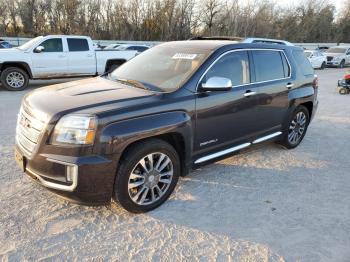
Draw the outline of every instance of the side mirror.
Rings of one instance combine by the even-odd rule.
[[[34,51],[36,53],[40,53],[44,51],[46,49],[42,46],[39,46],[35,48]]]
[[[201,90],[206,91],[226,91],[231,89],[232,87],[232,83],[230,79],[222,77],[211,77],[205,82],[207,83],[202,83],[201,88]]]

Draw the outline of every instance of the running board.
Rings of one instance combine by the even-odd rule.
[[[278,131],[280,132],[276,132],[266,136],[260,138],[253,141],[252,143],[255,144],[271,139],[282,134],[282,132]]]
[[[250,146],[252,144],[250,143],[245,143],[238,146],[233,147],[222,151],[217,152],[213,154],[208,155],[200,158],[195,161],[195,164],[197,164],[208,161],[209,160],[220,157],[221,156],[234,152],[239,150]]]
[[[225,150],[221,151],[202,157],[198,159],[193,163],[198,164],[205,162],[209,160],[214,159],[227,154],[232,153],[239,150],[249,147],[250,145],[259,143],[273,138],[278,136],[282,134],[283,133],[279,131],[266,136],[260,138],[255,140],[251,143],[246,143],[233,147],[229,148]]]

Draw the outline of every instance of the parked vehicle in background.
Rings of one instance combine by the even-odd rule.
[[[343,77],[342,79],[338,80],[337,90],[341,95],[345,95],[350,93],[350,74],[348,73],[346,73]]]
[[[90,37],[83,36],[55,35],[40,36],[33,39],[23,45],[16,48],[0,50],[0,61],[1,83],[7,90],[17,91],[25,89],[28,85],[29,79],[47,79],[83,76],[94,76],[111,71],[138,54],[137,50],[111,51],[105,51],[97,49]]]
[[[310,62],[313,68],[316,69],[324,69],[326,66],[327,60],[326,56],[317,50],[304,50],[304,52],[306,56]]]
[[[324,55],[326,55],[327,59],[327,66],[330,67],[337,67],[342,68],[350,63],[350,46],[337,46],[329,48],[326,52],[325,50]]]
[[[309,124],[316,111],[318,104],[317,96],[318,86],[314,71],[301,48],[287,45],[243,43],[232,41],[195,40],[164,43],[154,47],[132,59],[111,73],[100,77],[56,85],[35,90],[24,97],[18,117],[15,154],[17,162],[23,171],[42,185],[67,198],[83,203],[106,204],[113,198],[130,212],[146,212],[158,207],[169,197],[175,187],[180,175],[184,176],[192,169],[221,159],[250,146],[269,140],[277,141],[289,149],[297,147],[304,138]]]
[[[283,40],[276,39],[258,38],[247,38],[242,41],[242,42],[246,43],[250,43],[271,44],[276,44],[283,45],[294,46],[293,44],[287,41]]]
[[[12,46],[9,42],[5,41],[0,41],[0,49],[5,49],[12,48]]]
[[[119,44],[110,44],[106,46],[105,45],[104,50],[111,50],[115,49],[121,45]]]
[[[316,50],[320,51],[319,52],[323,53],[329,49],[329,47],[327,46],[320,46],[315,49]]]
[[[122,51],[130,50],[137,51],[139,53],[143,52],[144,51],[145,51],[151,47],[144,45],[143,45],[123,44],[119,45],[116,49],[115,47],[115,50]]]

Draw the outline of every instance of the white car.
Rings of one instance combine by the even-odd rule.
[[[311,64],[314,69],[323,69],[326,67],[327,59],[325,55],[319,51],[317,50],[305,50],[304,52]]]
[[[25,89],[28,85],[29,79],[46,79],[63,78],[81,76],[94,76],[111,71],[128,60],[136,56],[139,52],[135,50],[116,51],[112,50],[105,51],[96,49],[90,37],[82,36],[58,35],[50,35],[48,36],[39,36],[16,48],[0,50],[0,75],[2,86],[11,91],[16,91]]]
[[[324,55],[326,55],[327,59],[327,66],[332,67],[337,67],[342,68],[346,65],[350,64],[350,46],[344,46],[340,45],[342,46],[336,46],[329,48],[326,52],[325,50]]]
[[[144,51],[145,51],[151,47],[144,45],[127,44],[122,44],[120,45],[114,49],[120,51],[132,50],[137,51],[139,53],[143,52]]]

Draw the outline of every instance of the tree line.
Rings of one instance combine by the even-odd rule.
[[[0,0],[0,36],[16,36],[31,37],[48,34],[75,34],[88,35],[95,39],[162,41],[187,39],[197,35],[212,36],[238,36],[243,37],[252,36],[285,39],[292,42],[350,42],[350,0],[345,3],[341,10],[337,10],[330,0],[307,0],[291,6],[279,5],[277,1],[267,0],[134,0]]]

